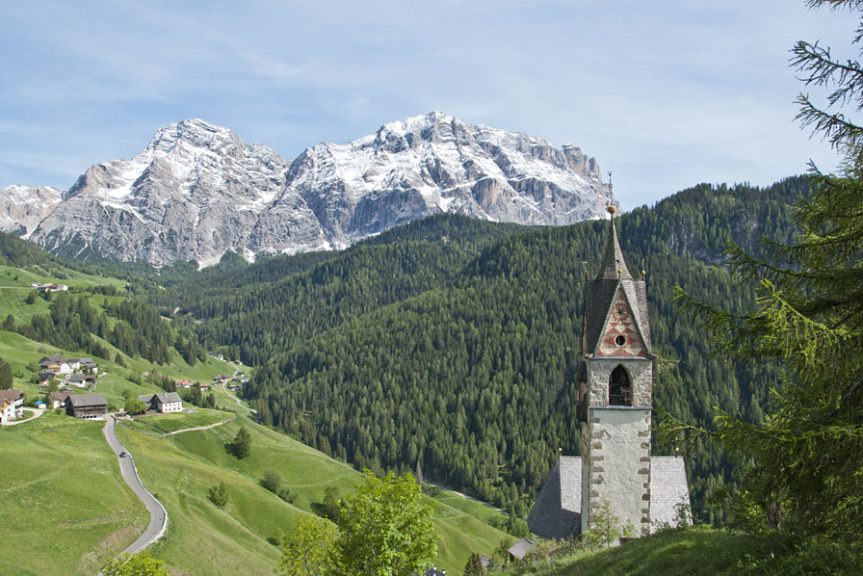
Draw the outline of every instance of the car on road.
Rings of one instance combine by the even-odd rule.
[[[123,458],[126,457],[126,453],[125,451],[121,451],[119,455],[119,457]]]

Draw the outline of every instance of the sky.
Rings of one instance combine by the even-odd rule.
[[[465,121],[544,137],[555,145],[574,144],[598,160],[603,172],[613,171],[615,194],[625,210],[649,203],[701,182],[767,184],[805,171],[810,159],[828,171],[839,161],[828,145],[798,127],[794,99],[805,88],[789,67],[790,49],[797,40],[820,41],[845,58],[857,58],[850,44],[857,21],[850,13],[807,9],[803,0],[538,0],[326,0],[308,1],[274,0],[2,1],[0,11],[0,188],[14,184],[69,187],[92,163],[135,156],[161,126],[187,118],[199,118],[233,129],[247,143],[267,144],[289,160],[320,141],[344,143],[375,131],[381,124],[437,110]]]

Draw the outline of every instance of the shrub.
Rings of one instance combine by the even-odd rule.
[[[208,491],[208,499],[215,505],[220,508],[222,508],[227,504],[228,496],[224,481],[219,484],[211,487]]]

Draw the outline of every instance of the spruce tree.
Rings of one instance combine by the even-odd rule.
[[[251,436],[245,427],[241,427],[230,444],[229,447],[230,452],[239,459],[243,459],[249,456],[251,444]]]
[[[11,365],[7,362],[4,359],[0,358],[0,389],[11,389],[13,386],[13,375]]]
[[[863,537],[863,363],[863,129],[842,112],[863,110],[863,70],[858,62],[836,60],[828,48],[802,41],[793,48],[793,65],[802,75],[807,86],[832,88],[822,108],[807,95],[799,96],[801,124],[829,141],[845,160],[835,175],[815,171],[814,188],[809,198],[799,203],[796,214],[803,233],[792,243],[767,242],[765,257],[757,259],[738,247],[732,249],[732,267],[745,278],[759,280],[757,309],[743,316],[708,308],[687,299],[687,305],[706,314],[718,342],[731,357],[773,359],[782,364],[786,382],[772,393],[773,409],[759,425],[725,414],[716,418],[718,438],[751,461],[741,495],[749,510],[759,510],[756,520],[763,527],[780,527],[802,535],[826,535],[837,542],[859,543]],[[810,0],[809,5],[853,12],[862,20],[852,44],[863,43],[863,3],[853,0]]]

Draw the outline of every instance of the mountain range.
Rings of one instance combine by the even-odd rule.
[[[251,261],[260,253],[292,253],[343,248],[397,225],[442,212],[463,214],[491,221],[538,225],[563,225],[602,216],[604,208],[614,201],[610,187],[603,183],[597,161],[574,146],[555,147],[542,138],[463,122],[452,116],[434,112],[381,126],[376,132],[345,144],[324,143],[308,148],[291,162],[266,146],[244,143],[234,131],[199,120],[185,120],[159,129],[145,149],[129,160],[104,161],[91,167],[67,190],[13,186],[0,190],[0,230],[17,234],[57,254],[72,257],[146,262],[157,267],[181,261],[193,261],[204,267],[218,262],[226,252],[234,252]]]

